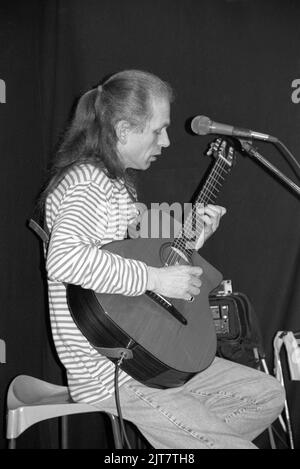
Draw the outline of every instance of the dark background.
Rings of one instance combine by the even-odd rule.
[[[146,69],[173,84],[177,97],[172,109],[171,146],[149,171],[140,174],[140,200],[145,203],[158,202],[188,202],[212,161],[203,154],[213,136],[197,137],[186,130],[186,121],[196,115],[207,115],[214,120],[271,134],[283,141],[300,162],[300,105],[292,101],[292,81],[300,77],[300,3],[295,0],[125,0],[11,0],[0,2],[0,78],[6,82],[6,103],[0,103],[1,135],[1,182],[0,186],[1,226],[0,337],[6,342],[7,362],[0,365],[0,382],[1,416],[0,447],[4,448],[5,398],[9,382],[18,374],[28,374],[60,384],[64,381],[64,375],[53,350],[49,329],[39,242],[26,226],[27,219],[32,215],[35,197],[43,180],[44,172],[55,144],[66,123],[75,99],[107,74],[127,68]],[[300,214],[299,198],[254,160],[238,154],[237,162],[218,202],[229,210],[217,233],[208,243],[201,253],[233,282],[234,290],[246,293],[252,301],[260,320],[269,369],[273,368],[273,337],[278,330],[300,330],[300,252],[299,248]],[[72,425],[71,445],[78,448],[108,447],[102,416],[94,415],[73,418],[77,425]],[[56,422],[46,422],[25,432],[18,442],[20,448],[54,448],[57,442]],[[300,448],[300,383],[287,380],[286,384],[296,447]],[[257,142],[258,150],[284,173],[299,183],[291,167],[273,145]],[[262,439],[262,448],[269,444]]]

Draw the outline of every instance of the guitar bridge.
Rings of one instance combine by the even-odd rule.
[[[188,325],[188,322],[184,316],[174,307],[174,305],[161,295],[155,293],[151,291],[147,290],[145,294],[154,301],[161,306],[170,314],[176,319],[184,325]]]

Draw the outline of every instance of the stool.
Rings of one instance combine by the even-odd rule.
[[[62,435],[61,448],[67,449],[67,416],[73,414],[96,412],[102,412],[91,405],[83,403],[73,402],[67,387],[49,383],[33,377],[25,375],[18,375],[11,383],[8,390],[7,399],[7,417],[6,438],[9,440],[8,445],[9,449],[16,449],[16,439],[29,427],[41,421],[56,417],[61,417],[62,429]],[[123,446],[117,417],[110,413],[103,411],[110,419],[113,433],[115,448],[121,450]]]

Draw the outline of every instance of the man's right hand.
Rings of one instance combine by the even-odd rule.
[[[148,280],[147,289],[164,296],[181,299],[189,300],[200,293],[201,282],[200,277],[204,271],[200,267],[196,266],[182,265],[177,265],[175,266],[171,266],[159,268],[151,267],[148,266]]]

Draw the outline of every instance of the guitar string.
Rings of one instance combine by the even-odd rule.
[[[220,189],[217,189],[217,184],[222,185],[220,178],[223,180],[226,179],[222,176],[228,174],[228,171],[226,171],[227,162],[220,158],[219,158],[216,163],[210,175],[205,184],[200,196],[201,202],[205,205],[211,200],[218,196],[214,192],[216,189],[218,193]],[[195,214],[195,205],[184,224],[184,235],[192,228],[193,221]],[[181,257],[173,248],[171,252],[167,257],[167,265],[173,265],[173,263],[177,262]],[[186,242],[182,237],[182,230],[179,235],[174,242],[175,247],[181,248],[186,251]],[[203,230],[203,224],[200,232],[196,230],[194,236],[198,237]]]
[[[202,199],[202,203],[207,203],[209,199],[217,196],[211,190],[208,186],[215,188],[213,183],[218,183],[220,186],[221,184],[219,181],[218,176],[224,179],[223,175],[225,170],[226,173],[225,167],[227,163],[222,160],[218,159],[209,177],[206,182],[202,191],[201,192],[200,199]],[[180,259],[180,255],[173,249],[167,258],[167,264],[172,263]],[[182,238],[180,233],[176,240],[174,242],[175,247],[182,248],[185,250],[184,241]],[[194,208],[193,206],[191,217],[190,214],[184,225],[186,232],[188,225],[188,219],[191,224],[193,222]],[[199,234],[196,230],[196,234],[199,235]]]
[[[196,213],[196,206],[194,206],[191,213],[186,221],[184,225],[184,232],[180,234],[174,242],[173,246],[187,253],[187,248],[186,244],[188,239],[198,238],[203,231],[204,227],[204,223],[201,222],[200,231],[196,221],[196,228],[193,233],[193,223],[195,219]],[[201,204],[206,205],[210,201],[212,202],[217,195],[209,188],[213,180],[219,183],[219,179],[214,178],[215,174],[211,179],[202,193]],[[181,259],[181,255],[173,249],[168,257],[167,262],[172,264],[172,265]],[[228,172],[222,168],[223,170],[222,174],[219,173],[223,180],[223,174]],[[187,256],[190,260],[190,256],[189,252]]]
[[[224,171],[224,167],[221,167],[221,163],[217,168],[214,168],[214,170],[211,174],[206,183],[201,194],[201,197],[198,199],[201,201],[200,203],[206,203],[210,199],[217,196],[214,192],[216,189],[218,193],[219,191],[217,188],[215,183],[219,181],[218,177],[222,177]],[[187,232],[190,224],[192,223],[196,205],[200,202],[197,202],[187,219],[184,226],[186,232]],[[223,171],[222,173],[221,174],[220,170]]]
[[[213,191],[216,189],[218,193],[219,191],[217,188],[216,183],[222,186],[218,178],[219,176],[222,180],[226,179],[222,176],[229,173],[225,168],[227,163],[221,160],[219,164],[216,163],[211,174],[210,175],[201,193],[202,203],[207,203],[211,198],[218,196]],[[174,242],[175,247],[178,247],[186,250],[184,238],[183,240],[179,235]],[[176,258],[176,261],[180,259],[180,255],[172,250],[172,255],[168,255],[168,261],[174,262],[174,258]],[[193,222],[194,209],[192,210],[193,215],[188,217],[190,223]],[[186,220],[185,225],[185,230],[187,233],[188,224],[188,220]],[[199,236],[203,229],[203,224],[200,232],[196,231],[196,236]],[[213,187],[213,190],[210,189],[209,186]]]
[[[201,192],[200,198],[204,204],[208,202],[211,198],[217,196],[209,188],[211,185],[214,189],[213,182],[217,182],[220,184],[218,177],[224,179],[223,176],[225,170],[226,162],[225,162],[219,158],[215,164],[214,167]],[[171,254],[168,255],[167,260],[168,266],[171,262],[171,265],[179,260],[182,256],[172,249]],[[182,237],[182,231],[174,242],[175,247],[181,248],[186,251],[185,243],[186,243]],[[193,222],[194,206],[192,211],[184,225],[185,231],[187,231],[188,221]],[[196,232],[196,235],[199,235],[201,233]]]
[[[206,189],[203,195],[202,204],[206,205],[209,201],[218,196],[219,190],[216,185],[220,180],[220,176],[224,181],[223,175],[227,172],[224,166],[219,167],[216,173],[216,177],[212,176],[212,178],[208,181]],[[185,232],[189,235],[191,234],[190,229],[192,229],[192,235],[193,233],[193,220],[195,213],[195,208],[192,212],[189,222],[185,228]],[[203,222],[200,226],[200,231],[198,231],[197,223],[196,225],[195,236],[198,237],[201,233],[203,229],[204,225]]]
[[[207,184],[202,194],[201,204],[205,205],[214,198],[218,196],[214,191],[220,192],[219,191],[214,183],[219,182],[219,176],[223,179],[223,174],[227,173],[224,167],[220,165],[220,167],[211,175],[212,177],[208,179]],[[196,228],[197,229],[193,230],[193,224],[197,210],[197,203],[193,208],[189,216],[184,225],[184,238],[191,239],[195,237],[198,238],[202,232],[204,227],[202,222],[199,228],[196,222]],[[184,239],[178,238],[177,246],[180,245],[180,247],[184,248]],[[222,172],[221,174],[220,169]]]

